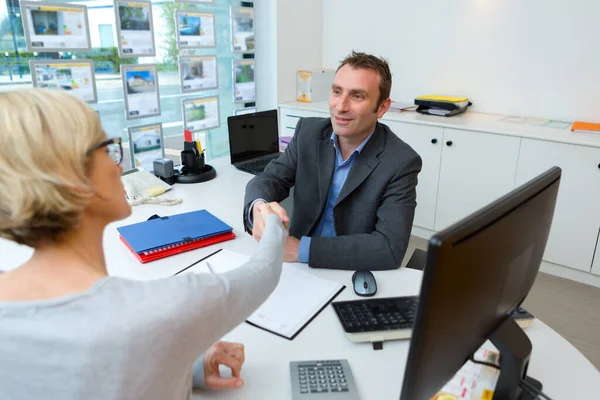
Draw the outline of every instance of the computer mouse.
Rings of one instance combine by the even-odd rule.
[[[377,286],[376,281],[374,275],[370,271],[366,270],[358,270],[353,273],[352,280],[355,293],[360,296],[373,296],[377,291]]]

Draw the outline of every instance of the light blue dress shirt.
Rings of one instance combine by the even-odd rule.
[[[337,235],[335,230],[333,210],[338,197],[340,193],[356,159],[374,133],[374,130],[354,151],[347,160],[343,160],[339,147],[337,135],[333,132],[330,139],[335,149],[335,157],[334,172],[331,184],[329,188],[326,207],[312,234],[313,237],[333,237]],[[309,259],[311,237],[303,236],[300,241],[298,256],[299,262],[308,263]],[[253,224],[252,217],[252,211],[254,204],[258,201],[267,201],[260,198],[253,201],[249,207],[248,216],[250,224]]]
[[[373,134],[373,132],[355,149],[348,159],[344,160],[339,149],[338,138],[334,131],[330,139],[335,149],[335,157],[334,172],[331,183],[329,188],[326,206],[321,218],[313,230],[312,237],[333,237],[337,235],[335,230],[334,215],[333,213],[335,204],[340,193],[356,159],[367,143]],[[300,241],[298,256],[299,261],[306,264],[309,260],[311,237],[303,236]]]

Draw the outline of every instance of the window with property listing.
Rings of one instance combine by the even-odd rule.
[[[163,155],[178,164],[183,146],[183,129],[193,130],[195,139],[202,143],[209,159],[227,156],[229,152],[227,117],[254,108],[256,95],[254,76],[254,20],[253,3],[227,0],[136,0],[70,0],[50,1],[0,0],[0,91],[34,87],[68,91],[89,103],[99,114],[104,128],[110,137],[121,137],[126,148],[123,168],[144,166],[163,149]]]

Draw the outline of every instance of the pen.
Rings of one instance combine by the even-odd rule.
[[[177,275],[183,272],[197,264],[220,252],[223,249],[219,249],[212,253],[207,256],[204,257],[188,266],[174,274],[175,275]]]
[[[211,274],[214,274],[214,272],[209,262],[206,263],[209,270]]]

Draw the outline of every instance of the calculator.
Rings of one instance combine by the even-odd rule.
[[[292,392],[292,400],[330,400],[334,399],[347,400],[360,400],[348,361],[344,359],[338,360],[298,361],[290,362],[290,368]]]

